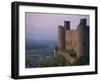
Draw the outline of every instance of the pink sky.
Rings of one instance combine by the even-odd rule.
[[[42,13],[34,13],[26,12],[25,15],[25,24],[26,30],[25,35],[26,33],[26,39],[30,39],[35,40],[33,39],[38,40],[57,40],[57,33],[58,25],[64,25],[64,21],[70,21],[70,23],[71,29],[75,29],[79,23],[80,21],[80,19],[85,18],[87,19],[87,25],[89,25],[89,16],[87,15],[75,15],[61,14],[56,14]]]

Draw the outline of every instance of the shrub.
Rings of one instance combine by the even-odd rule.
[[[51,56],[51,57],[43,59],[40,61],[40,66],[44,67],[48,67],[61,66],[65,66],[69,64],[70,63],[66,63],[68,62],[61,56]]]
[[[73,65],[89,65],[89,58],[85,57],[82,57],[78,59]]]

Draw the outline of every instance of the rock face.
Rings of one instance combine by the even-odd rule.
[[[86,25],[86,19],[80,19],[80,22],[78,26],[77,25],[77,29],[71,30],[70,27],[70,21],[64,21],[64,26],[58,26],[58,45],[56,49],[54,53],[55,55],[59,54],[63,56],[63,55],[64,51],[63,54],[61,51],[57,50],[58,49],[73,50],[75,51],[77,55],[76,54],[76,58],[85,57],[89,57],[89,26]],[[66,57],[65,55],[64,57],[68,58],[66,60],[70,58],[72,59],[72,60],[74,59],[70,56],[69,58],[68,53]],[[70,62],[72,61],[70,60],[69,60]]]
[[[71,55],[66,52],[59,50],[55,51],[57,50],[54,50],[54,54],[56,55],[63,56],[65,60],[71,64],[72,64],[77,61],[77,58],[70,56]]]

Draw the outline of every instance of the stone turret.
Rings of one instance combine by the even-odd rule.
[[[64,21],[64,26],[66,30],[70,30],[70,21]]]
[[[79,26],[82,27],[86,27],[86,24],[87,20],[85,19],[80,19],[80,21]]]
[[[65,48],[65,28],[60,25],[58,27],[58,48],[63,49],[61,48]]]
[[[88,28],[86,24],[86,19],[80,19],[80,21],[77,31],[78,45],[78,51],[77,49],[78,53],[77,57],[82,57],[84,55],[85,56],[89,56],[84,54],[89,54],[89,28],[88,30],[89,26]]]

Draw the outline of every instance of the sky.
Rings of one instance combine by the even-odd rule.
[[[87,25],[89,25],[89,17],[88,15],[84,15],[70,14],[59,14],[43,13],[39,13],[29,12],[25,12],[25,38],[28,40],[57,40],[57,35],[58,25],[60,25],[64,26],[64,21],[70,21],[70,28],[72,29],[76,29],[78,24],[79,24],[80,20],[80,19],[85,18],[87,19]]]

